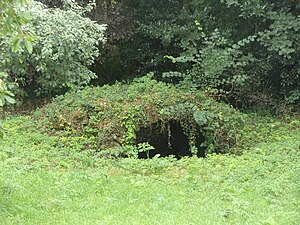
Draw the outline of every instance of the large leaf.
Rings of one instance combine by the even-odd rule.
[[[14,104],[16,102],[14,98],[13,100],[13,98],[9,96],[5,96],[5,100],[11,104]]]
[[[30,53],[32,53],[33,49],[32,43],[26,39],[25,40],[24,42],[26,50]]]
[[[13,40],[12,48],[12,52],[17,52],[19,48],[20,44],[20,39],[17,35],[17,37],[14,37]]]

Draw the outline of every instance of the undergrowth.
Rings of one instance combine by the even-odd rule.
[[[0,224],[134,224],[262,224],[267,225],[274,224],[299,224],[300,188],[299,184],[300,162],[300,128],[298,119],[283,121],[267,118],[258,119],[256,125],[249,125],[243,129],[240,144],[247,147],[240,156],[224,154],[208,154],[206,158],[191,157],[177,160],[172,157],[147,159],[140,160],[132,158],[114,159],[103,159],[97,151],[81,150],[84,143],[80,140],[74,139],[65,146],[60,136],[49,136],[34,129],[32,118],[28,117],[9,117],[4,121],[5,137],[0,143]]]
[[[171,85],[153,80],[150,75],[137,79],[130,85],[118,83],[112,86],[94,87],[88,87],[83,90],[77,92],[69,93],[64,96],[57,97],[54,101],[35,113],[35,117],[39,125],[50,134],[56,135],[60,135],[67,145],[72,145],[72,140],[81,140],[85,145],[85,149],[93,149],[101,152],[108,157],[111,156],[130,156],[136,154],[139,150],[135,148],[132,154],[128,152],[128,147],[138,144],[142,144],[141,147],[148,143],[136,143],[136,137],[138,132],[145,127],[150,127],[156,124],[160,124],[162,130],[168,130],[170,125],[171,121],[177,121],[181,126],[185,134],[188,136],[190,147],[197,150],[201,147],[205,147],[208,152],[218,152],[227,153],[236,143],[238,133],[244,122],[242,114],[227,105],[222,103],[218,103],[201,92],[197,91],[186,91],[180,90]],[[200,134],[205,136],[205,141],[196,147],[196,139]]]

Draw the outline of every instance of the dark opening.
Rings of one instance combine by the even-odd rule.
[[[181,126],[179,122],[171,120],[169,123],[170,130],[163,128],[161,123],[155,123],[148,127],[141,128],[137,133],[136,144],[141,143],[147,142],[156,149],[154,150],[150,150],[149,153],[145,152],[141,152],[137,155],[140,159],[145,158],[153,158],[156,154],[160,154],[160,157],[165,157],[170,155],[174,155],[177,159],[187,156],[192,156],[190,149],[189,141],[187,135],[185,135]],[[196,146],[198,149],[197,157],[205,157],[205,149],[199,146],[204,142],[204,138],[200,131],[198,133],[198,137],[196,137]]]

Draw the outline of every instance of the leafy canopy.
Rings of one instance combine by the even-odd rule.
[[[85,16],[86,11],[91,9],[91,6],[86,7],[82,7],[74,3],[67,4],[64,9],[51,9],[40,3],[30,0],[28,6],[18,9],[23,13],[30,15],[32,19],[27,26],[36,34],[36,41],[31,45],[25,44],[30,51],[25,51],[22,49],[15,50],[13,54],[6,50],[10,42],[9,38],[3,38],[2,41],[0,57],[5,59],[3,64],[9,74],[12,81],[15,80],[18,84],[24,88],[27,93],[34,93],[38,94],[45,93],[56,93],[88,84],[91,79],[97,77],[94,73],[90,71],[88,67],[92,64],[94,59],[99,56],[99,50],[98,45],[105,42],[104,32],[106,28],[105,25],[101,25],[97,24]]]

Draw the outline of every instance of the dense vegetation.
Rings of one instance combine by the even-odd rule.
[[[299,178],[300,166],[300,139],[300,120],[288,120],[284,122],[263,118],[252,127],[248,127],[248,141],[252,140],[257,144],[250,148],[241,156],[209,154],[206,159],[193,157],[177,160],[173,158],[156,158],[143,160],[131,158],[120,160],[102,158],[94,151],[81,151],[84,143],[74,138],[72,144],[64,145],[63,137],[42,135],[33,128],[33,120],[29,117],[14,117],[7,118],[4,124],[8,138],[0,143],[0,224],[7,224],[120,224],[234,224],[295,225],[299,224],[300,182]]]
[[[27,52],[22,49],[16,49],[12,55],[9,49],[10,41],[6,37],[2,41],[0,58],[6,59],[1,64],[11,75],[10,80],[15,81],[29,94],[33,92],[37,94],[46,93],[57,93],[62,90],[68,90],[68,88],[77,88],[89,83],[96,75],[87,68],[99,54],[98,44],[105,41],[103,33],[105,30],[105,26],[96,24],[89,19],[84,17],[84,12],[89,8],[74,7],[67,8],[64,10],[56,9],[50,10],[43,5],[33,1],[31,1],[25,11],[30,17],[30,21],[27,25],[31,31],[35,33],[35,39],[31,51]]]
[[[198,88],[206,90],[214,95],[219,94],[226,97],[234,105],[246,107],[255,104],[267,105],[276,108],[276,102],[283,100],[287,103],[299,103],[299,43],[298,39],[300,27],[300,5],[298,0],[275,1],[271,0],[266,1],[258,0],[254,2],[246,0],[205,0],[145,1],[141,0],[131,1],[115,1],[97,0],[100,6],[109,13],[118,12],[125,17],[120,24],[119,20],[108,21],[110,39],[109,44],[114,46],[101,68],[105,71],[100,74],[105,77],[108,73],[115,77],[117,73],[122,78],[136,74],[142,74],[150,70],[156,72],[156,76],[172,82],[184,81],[185,86]],[[112,27],[124,31],[119,27],[127,27],[127,31],[117,33]],[[124,75],[124,70],[130,73]],[[102,7],[111,4],[111,7]]]
[[[119,0],[96,0],[96,8],[86,0],[70,1],[54,1],[40,0],[53,8],[48,9],[34,1],[30,1],[26,10],[21,10],[21,24],[31,20],[26,26],[22,25],[23,30],[30,28],[38,36],[35,41],[32,55],[24,54],[15,48],[24,39],[16,39],[12,41],[16,54],[11,55],[7,50],[7,41],[2,39],[2,56],[1,67],[10,72],[10,80],[15,82],[28,93],[57,93],[86,84],[97,76],[96,83],[114,82],[115,80],[128,79],[153,71],[157,78],[174,83],[179,83],[187,88],[197,88],[208,92],[213,96],[218,96],[237,107],[262,106],[267,105],[280,112],[278,104],[298,104],[300,99],[299,86],[299,44],[298,39],[300,27],[300,5],[298,0],[274,1],[270,0],[266,1],[259,0],[252,2],[245,0],[203,0],[199,1],[187,0],[163,1],[159,0],[151,1],[137,0],[133,1]],[[95,24],[85,16],[107,25],[107,44],[102,47],[104,26]],[[99,54],[99,50],[103,53],[94,63],[92,68],[88,67]],[[31,43],[25,40],[25,45],[31,51]]]
[[[299,43],[300,25],[300,0],[171,0],[39,0],[0,0],[0,117],[3,123],[0,128],[0,224],[209,224],[300,224],[300,179],[300,122],[299,118],[300,100],[300,47]],[[18,115],[21,111],[27,115]]]
[[[107,153],[109,149],[118,155],[122,153],[127,155],[128,147],[137,144],[141,145],[145,144],[148,145],[152,137],[141,137],[142,141],[136,138],[143,132],[149,132],[157,128],[156,135],[167,133],[170,146],[171,139],[175,138],[172,134],[172,124],[178,123],[178,130],[181,129],[188,139],[189,145],[197,153],[199,147],[205,147],[206,152],[230,152],[235,145],[238,138],[240,129],[243,124],[243,116],[235,110],[224,104],[218,103],[212,99],[208,98],[201,92],[184,91],[167,84],[153,80],[150,73],[147,77],[136,79],[131,85],[118,83],[112,86],[96,87],[88,87],[83,90],[76,93],[72,92],[57,98],[51,103],[35,114],[38,121],[44,119],[43,126],[50,132],[58,132],[67,137],[80,138],[85,141],[89,148],[94,148]],[[134,149],[131,149],[129,154],[134,154]],[[201,144],[200,134],[204,136]],[[154,131],[151,136],[155,135]],[[148,128],[149,131],[144,130]]]

